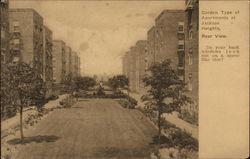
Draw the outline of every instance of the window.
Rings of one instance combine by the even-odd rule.
[[[178,59],[179,57],[178,62],[178,66],[180,67],[184,67],[184,54],[179,54]]]
[[[5,34],[5,30],[4,32],[3,28],[1,28],[1,39],[4,39],[6,35]]]
[[[179,26],[178,27],[178,31],[181,31],[181,33],[184,29],[185,28],[181,25]]]
[[[182,50],[183,48],[184,50],[184,45],[183,44],[179,44],[178,47],[178,49]]]
[[[184,34],[178,34],[178,40],[184,40]]]
[[[193,49],[191,47],[189,50],[188,57],[189,65],[192,65],[193,63]]]
[[[1,63],[5,63],[6,62],[5,55],[2,51],[1,53]]]
[[[15,32],[19,32],[19,22],[18,21],[14,21],[13,24],[13,31]]]
[[[184,32],[184,22],[178,22],[178,32]]]
[[[13,61],[14,64],[19,62],[19,57],[15,57],[14,56]]]
[[[13,41],[15,45],[21,44],[20,43],[20,39],[14,39]]]
[[[192,91],[192,73],[189,73],[188,78],[189,79],[188,84],[188,90],[191,91]]]
[[[13,21],[13,27],[18,27],[19,26],[19,22],[17,21]]]
[[[13,29],[13,30],[15,33],[20,32],[19,29],[19,27],[18,26],[14,26]]]
[[[156,38],[160,37],[159,36],[159,33],[157,29],[156,31]]]
[[[193,37],[193,32],[191,31],[189,31],[189,39],[192,39]]]

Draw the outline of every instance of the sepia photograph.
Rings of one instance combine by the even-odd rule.
[[[160,1],[154,0],[140,1],[98,0],[100,1],[80,0],[1,0],[0,4],[1,10],[1,139],[1,159],[198,159],[199,149],[199,52],[199,0],[178,0]]]

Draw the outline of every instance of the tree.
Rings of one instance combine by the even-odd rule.
[[[96,82],[94,78],[89,77],[85,76],[86,77],[75,77],[73,80],[73,91],[78,92],[81,90],[82,90],[86,91],[87,90],[91,87],[95,86],[96,84]],[[78,95],[76,95],[77,101],[78,99]]]
[[[74,89],[73,82],[73,78],[71,73],[67,74],[62,80],[63,92],[65,92],[71,95],[73,94],[73,87]]]
[[[117,91],[118,88],[127,88],[129,83],[129,82],[128,78],[124,75],[118,75],[114,76],[108,80],[108,84],[110,88],[111,87],[114,91]]]
[[[44,103],[45,97],[45,85],[40,74],[37,73],[35,69],[31,68],[28,64],[22,63],[8,65],[3,69],[1,71],[1,75],[5,75],[1,77],[1,100],[7,101],[10,99],[15,100],[15,106],[19,109],[20,115],[20,131],[21,139],[25,138],[24,137],[23,132],[22,118],[23,108],[29,106],[30,106],[31,103],[36,105],[39,109]],[[7,95],[4,91],[8,91],[6,90],[11,90],[11,94]],[[2,96],[2,93],[4,93],[4,96]]]
[[[142,101],[146,101],[146,108],[153,110],[158,112],[158,139],[160,139],[161,133],[161,129],[163,122],[162,114],[165,113],[171,113],[174,111],[180,112],[180,108],[184,105],[192,102],[190,98],[189,97],[185,95],[186,89],[184,81],[179,78],[176,71],[172,69],[170,60],[166,60],[161,63],[156,63],[152,65],[149,69],[151,73],[145,76],[143,80],[145,86],[150,88],[149,89],[146,95],[142,96]]]
[[[80,91],[78,90],[83,90],[85,91],[89,89],[90,87],[94,87],[96,84],[96,80],[93,78],[86,76],[84,77],[78,77],[74,79],[75,83],[75,90]]]

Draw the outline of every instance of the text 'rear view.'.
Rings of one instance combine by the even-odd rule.
[[[199,5],[198,0],[168,1],[48,1],[1,0],[1,143],[1,159],[70,159],[185,159],[193,159],[198,158],[198,24]]]

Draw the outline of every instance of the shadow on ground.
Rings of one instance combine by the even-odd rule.
[[[8,143],[12,145],[21,144],[25,144],[33,142],[37,143],[46,142],[56,142],[59,138],[60,140],[60,137],[52,135],[48,136],[49,135],[42,135],[44,136],[39,135],[38,136],[26,137],[25,136],[23,140],[22,140],[18,138],[13,139],[8,141]]]
[[[75,107],[71,107],[71,109],[87,109],[85,107],[73,106]]]

